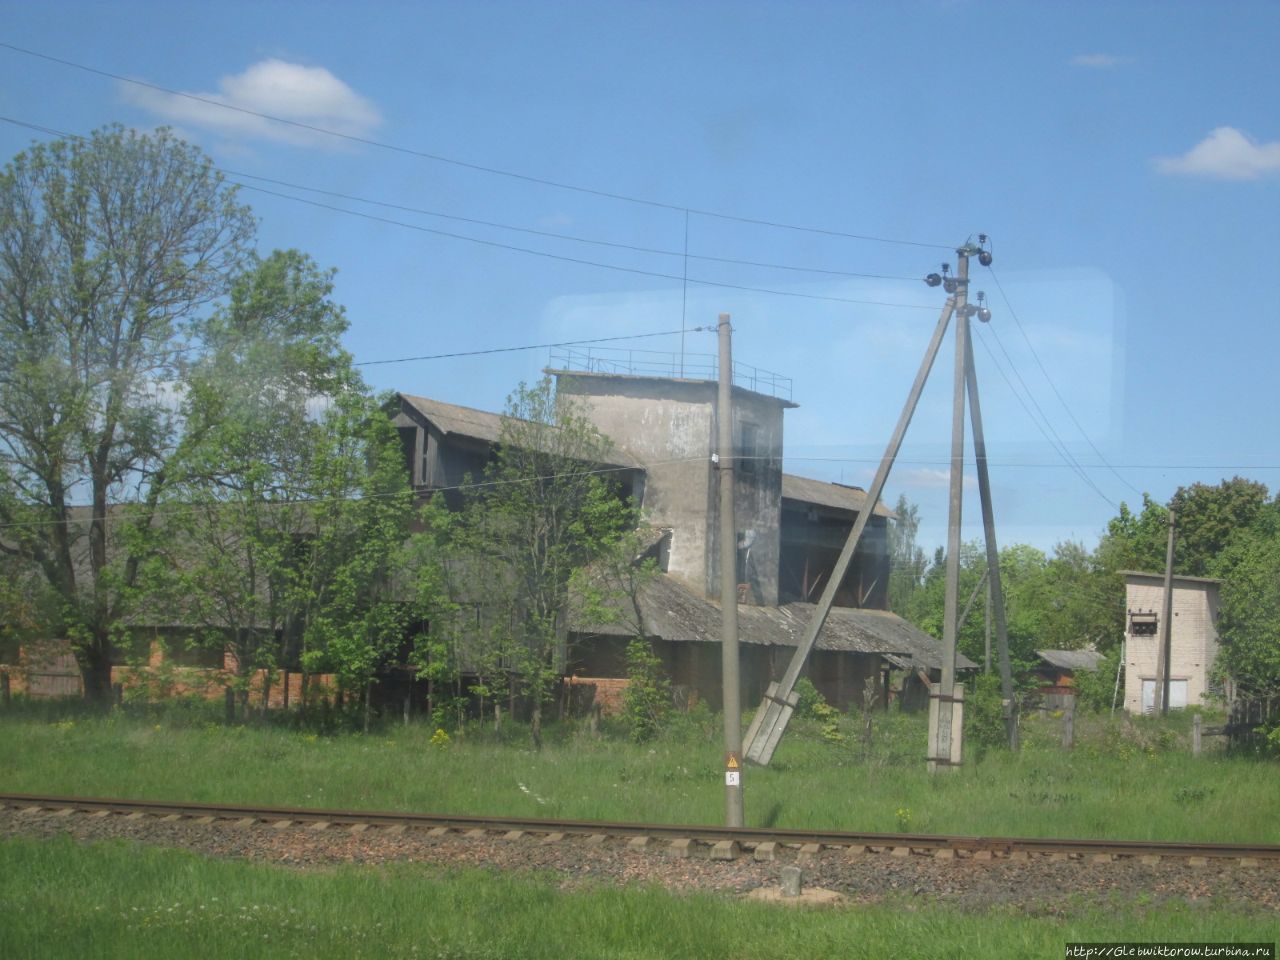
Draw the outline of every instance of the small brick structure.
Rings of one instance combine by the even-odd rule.
[[[220,700],[235,676],[236,661],[232,653],[225,653],[222,668],[182,666],[167,661],[162,643],[151,643],[145,665],[114,665],[111,671],[111,686],[119,685],[126,694],[141,694],[152,700],[187,697],[202,697],[209,700]],[[19,647],[16,664],[0,664],[0,671],[7,675],[10,694],[35,699],[83,696],[83,682],[70,642],[65,640],[48,640]],[[302,699],[303,676],[299,671],[278,670],[269,690],[268,707],[278,709],[299,704]],[[312,674],[307,679],[309,696],[331,696],[336,689],[336,677],[328,674]],[[257,669],[249,679],[249,703],[260,707],[266,671]]]
[[[580,677],[571,675],[565,678],[564,683],[568,688],[569,702],[573,705],[575,712],[587,713],[598,708],[601,716],[618,716],[622,713],[624,693],[630,681],[624,678]]]

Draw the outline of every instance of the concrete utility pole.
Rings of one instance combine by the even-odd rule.
[[[971,339],[966,341],[966,378],[973,432],[975,455],[987,558],[988,585],[987,666],[989,671],[991,612],[994,612],[1002,690],[1002,707],[1010,750],[1017,751],[1020,745],[1010,663],[1007,625],[991,494],[985,438]],[[989,312],[982,308],[975,311],[982,322],[989,318]]]
[[[866,506],[859,514],[823,590],[810,621],[782,678],[769,686],[747,734],[746,758],[763,766],[768,764],[788,724],[797,701],[793,688],[830,610],[839,586],[843,580],[866,525],[880,499],[885,484],[915,410],[954,311],[955,297],[948,297],[891,439],[867,494]]]
[[[983,323],[992,317],[979,292],[977,307],[967,302],[969,257],[976,255],[984,267],[992,262],[985,235],[979,235],[979,244],[967,243],[956,251],[959,259],[957,275],[931,273],[924,279],[930,287],[944,285],[948,297],[892,437],[867,494],[866,508],[860,511],[792,659],[781,679],[771,684],[746,736],[746,758],[763,766],[769,763],[797,703],[793,687],[824,623],[869,518],[877,504],[953,315],[958,318],[954,389],[951,494],[943,654],[941,666],[942,680],[931,692],[930,711],[929,770],[961,764],[962,711],[952,708],[963,701],[963,685],[955,684],[960,521],[963,481],[964,405],[967,390],[973,414],[988,554],[992,600],[1000,645],[1006,716],[1012,716],[1012,695],[1008,664],[1008,647],[986,461],[968,321],[975,313]],[[1016,748],[1016,726],[1010,743]]]
[[[986,592],[984,626],[985,637],[984,642],[984,674],[989,674],[991,669],[992,611],[992,591],[988,581]]]
[[[720,599],[722,612],[722,671],[725,750],[725,783],[726,825],[732,827],[744,826],[742,766],[741,698],[736,584],[737,542],[734,502],[735,490],[735,459],[733,445],[731,328],[729,314],[720,314],[718,326],[719,368],[717,417],[718,434]]]
[[[968,265],[967,247],[958,251],[955,299],[956,339],[953,381],[952,436],[950,459],[948,526],[944,599],[943,643],[940,682],[930,693],[930,748],[927,759],[929,771],[934,771],[940,766],[948,769],[962,760],[962,742],[962,725],[952,722],[956,700],[955,669],[959,604],[959,579],[963,494],[965,400],[969,329],[967,305]]]
[[[1164,576],[1161,623],[1161,631],[1162,641],[1158,656],[1158,679],[1156,695],[1160,714],[1167,716],[1169,707],[1171,668],[1172,596],[1172,588],[1175,542],[1175,511],[1171,508],[1168,512],[1168,530],[1166,560]]]

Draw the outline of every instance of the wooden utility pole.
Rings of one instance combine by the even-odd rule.
[[[1161,636],[1162,640],[1158,656],[1157,673],[1157,690],[1155,695],[1158,699],[1158,707],[1161,715],[1167,716],[1169,707],[1171,668],[1172,598],[1172,587],[1175,543],[1175,511],[1171,508],[1168,512],[1168,529],[1166,559],[1164,577],[1161,622]]]
[[[731,327],[729,314],[720,314],[718,326],[719,368],[717,416],[718,435],[720,600],[722,613],[722,672],[725,751],[725,825],[736,828],[744,825],[742,774],[741,694],[737,613],[737,540],[734,503],[735,489],[735,459],[733,447]]]

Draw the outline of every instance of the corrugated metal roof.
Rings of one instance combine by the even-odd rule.
[[[1046,663],[1056,668],[1066,670],[1096,670],[1104,658],[1103,654],[1090,650],[1036,650],[1036,654]]]
[[[860,512],[866,508],[867,492],[859,487],[821,481],[789,474],[782,474],[782,498],[853,512]],[[895,519],[897,515],[882,502],[876,504],[875,515]]]
[[[920,667],[935,668],[941,664],[941,648],[938,641],[895,614],[886,611],[833,607],[816,642],[816,649],[874,654],[893,654]],[[721,638],[721,612],[718,603],[699,597],[670,575],[658,575],[641,586],[639,604],[645,634],[673,642],[719,642]],[[790,603],[772,607],[745,605],[738,606],[738,626],[740,643],[796,647],[813,615],[815,604]],[[625,625],[577,623],[571,618],[570,629],[579,633],[623,636],[631,632]],[[957,668],[968,669],[977,665],[958,654]]]

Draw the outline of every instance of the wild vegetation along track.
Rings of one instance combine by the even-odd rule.
[[[973,856],[1059,855],[1105,859],[1144,857],[1231,858],[1247,862],[1280,861],[1280,845],[964,836],[742,828],[693,825],[653,824],[300,808],[0,793],[0,808],[65,815],[158,817],[210,823],[224,821],[250,826],[256,823],[334,828],[388,828],[514,834],[548,837],[576,835],[601,838],[685,841],[713,849],[726,841],[735,842],[740,850],[755,850],[768,843],[814,852],[838,848],[900,855]]]

